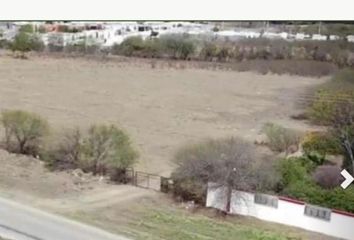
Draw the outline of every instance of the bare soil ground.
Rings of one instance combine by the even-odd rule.
[[[28,60],[19,60],[4,56],[0,56],[0,110],[9,109],[22,109],[36,112],[48,118],[55,131],[60,132],[63,128],[77,126],[84,128],[93,123],[115,123],[126,129],[130,134],[141,155],[137,169],[168,176],[173,167],[170,162],[172,154],[180,145],[207,137],[221,137],[237,135],[253,141],[257,136],[263,123],[268,121],[277,122],[289,127],[304,129],[312,128],[304,123],[290,119],[290,115],[297,112],[293,101],[305,88],[327,80],[322,79],[290,76],[261,75],[220,70],[212,70],[180,67],[154,66],[147,61],[129,62],[102,62],[83,59],[32,57]],[[215,224],[210,220],[205,220],[205,213],[199,213],[195,216],[189,216],[183,208],[159,193],[126,185],[112,185],[98,178],[87,175],[77,176],[71,172],[49,172],[38,159],[11,154],[0,150],[0,195],[28,204],[79,219],[108,229],[134,236],[138,239],[209,239],[209,224]],[[220,225],[221,232],[234,231],[252,232],[254,228],[272,232],[281,229],[281,234],[285,236],[289,230],[296,239],[331,239],[324,236],[246,218],[232,220],[237,226],[228,224],[226,230]],[[184,237],[175,233],[187,227],[184,223],[207,231],[198,233],[197,238],[193,228],[186,231]],[[167,225],[165,217],[176,222],[174,226]]]
[[[290,115],[295,113],[294,101],[305,88],[327,80],[323,78],[311,78],[282,75],[263,75],[247,72],[241,73],[233,71],[198,69],[192,67],[175,65],[171,68],[160,63],[152,65],[149,61],[123,62],[116,62],[81,59],[57,58],[31,56],[29,60],[21,60],[3,55],[0,59],[0,109],[22,109],[37,112],[47,118],[57,131],[65,127],[79,126],[84,128],[93,123],[116,123],[128,131],[141,154],[137,169],[168,176],[173,167],[170,162],[171,157],[176,149],[181,145],[207,137],[222,137],[235,135],[254,140],[264,122],[278,122],[288,127],[301,128],[309,128],[305,124],[290,119]]]

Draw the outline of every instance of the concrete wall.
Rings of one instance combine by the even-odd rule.
[[[237,214],[255,217],[264,220],[297,227],[316,232],[349,240],[354,240],[354,214],[347,213],[334,210],[331,211],[330,220],[328,221],[305,215],[304,213],[306,204],[303,202],[281,197],[277,197],[278,201],[278,205],[277,208],[255,203],[255,194],[239,191],[233,191],[231,201],[231,214]],[[209,186],[207,198],[207,207],[213,207],[221,210],[225,210],[226,191],[222,188],[217,188]]]

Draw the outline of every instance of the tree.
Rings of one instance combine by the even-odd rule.
[[[19,32],[15,37],[14,41],[10,44],[10,49],[14,52],[19,51],[21,55],[20,56],[21,58],[25,58],[25,52],[28,52],[32,50],[39,51],[44,49],[44,44],[42,40],[36,35],[31,35],[25,32]]]
[[[44,137],[49,133],[49,126],[46,120],[41,117],[37,114],[24,111],[16,110],[9,110],[7,111],[3,111],[1,115],[1,122],[5,130],[5,146],[8,151],[17,153],[37,155],[39,151],[40,146]]]
[[[200,192],[200,187],[206,189],[209,182],[215,183],[214,187],[224,187],[226,190],[226,198],[225,209],[228,213],[230,209],[232,189],[247,190],[254,187],[253,166],[255,159],[253,155],[254,150],[252,145],[241,139],[232,137],[218,140],[206,140],[200,143],[182,148],[175,155],[174,161],[177,165],[177,168],[172,176],[177,184],[183,184],[188,183],[198,188],[190,190]]]
[[[27,52],[31,51],[31,43],[30,36],[25,32],[19,32],[15,37],[14,41],[13,42],[10,47],[13,52],[18,51],[22,53],[21,57],[24,57],[24,53]]]
[[[25,24],[27,25],[24,25],[19,28],[19,32],[30,33],[34,33],[34,29],[33,25],[29,24]]]
[[[354,173],[354,102],[350,99],[343,99],[336,102],[333,111],[331,115],[331,126],[330,130],[333,136],[336,138],[343,148],[346,154],[347,161],[344,167],[348,167],[350,173]]]
[[[87,167],[92,170],[94,174],[98,174],[102,175],[105,173],[105,169],[109,168],[124,169],[132,166],[136,161],[138,154],[132,146],[129,137],[125,132],[118,128],[113,125],[94,125],[89,128],[88,135],[85,139],[84,137],[82,148],[83,148],[83,155],[82,159]]]

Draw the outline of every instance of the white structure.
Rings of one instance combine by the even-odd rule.
[[[248,38],[258,38],[262,35],[261,34],[260,32],[246,31],[240,31],[227,30],[223,31],[215,32],[215,35],[219,36],[230,37]]]
[[[344,212],[336,210],[324,209],[319,207],[308,205],[303,202],[282,197],[263,195],[239,191],[232,191],[231,204],[231,208],[230,213],[254,217],[260,219],[297,227],[316,232],[332,236],[349,240],[354,240],[354,214]],[[221,210],[225,210],[226,197],[226,192],[224,188],[216,188],[209,185],[207,196],[207,201],[206,206],[216,208]]]
[[[322,41],[326,41],[327,40],[327,36],[325,35],[317,34],[313,34],[312,36],[312,40]]]
[[[337,35],[330,35],[329,38],[329,40],[333,41],[336,40],[340,40],[340,37]]]
[[[284,32],[279,33],[269,32],[264,32],[262,36],[262,37],[272,39],[287,39],[288,37],[288,33]]]
[[[310,40],[311,38],[309,34],[299,33],[298,32],[295,36],[295,39],[298,40]]]
[[[349,35],[346,37],[348,42],[354,42],[354,35]]]

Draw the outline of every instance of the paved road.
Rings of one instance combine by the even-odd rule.
[[[97,228],[77,222],[55,215],[44,212],[6,199],[0,198],[0,236],[16,240],[130,240],[122,236],[117,236]]]

